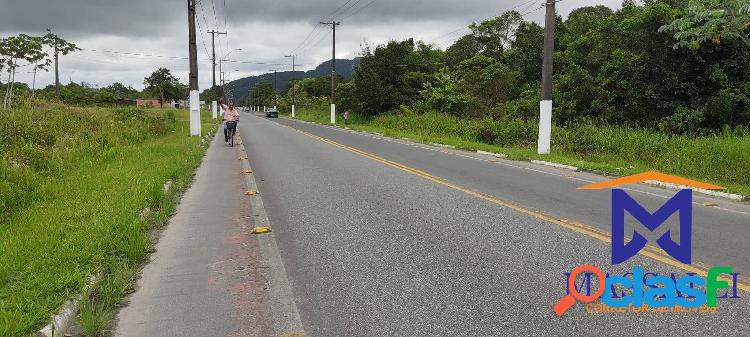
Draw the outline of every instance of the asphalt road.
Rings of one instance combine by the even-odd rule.
[[[273,121],[244,113],[240,128],[291,285],[304,327],[308,336],[478,336],[631,335],[750,336],[748,293],[740,291],[740,299],[720,300],[717,314],[659,313],[634,314],[590,313],[579,303],[561,318],[554,314],[551,307],[565,295],[566,273],[583,264],[597,265],[607,272],[624,274],[637,265],[652,273],[683,275],[685,270],[674,264],[641,255],[615,267],[610,264],[610,244],[564,224],[579,222],[605,233],[609,231],[610,204],[609,191],[579,191],[576,187],[607,179],[591,174],[566,172],[561,170],[403,142],[283,119]],[[712,200],[695,196],[693,255],[698,265],[727,265],[744,274],[750,272],[749,206],[717,200],[719,207],[705,207],[701,204]],[[644,205],[656,208],[675,192],[634,185],[628,189]],[[547,222],[544,216],[565,221]]]

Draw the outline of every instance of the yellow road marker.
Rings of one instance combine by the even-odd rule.
[[[257,227],[253,229],[252,234],[263,234],[272,232],[273,231],[269,228],[271,227]]]
[[[718,203],[708,202],[707,202],[703,204],[706,207],[718,207],[719,205]]]
[[[311,138],[362,156],[447,187],[460,191],[477,198],[508,208],[544,221],[599,240],[611,244],[611,233],[586,224],[569,221],[562,221],[536,211],[499,199],[494,196],[458,185],[445,179],[425,172],[343,144],[283,124],[283,126],[303,134]],[[687,265],[676,261],[659,248],[648,244],[639,254],[680,269],[687,272],[707,277],[710,267],[704,264]],[[739,278],[737,288],[750,293],[750,281]],[[731,282],[731,278],[721,277],[718,279]]]
[[[254,172],[251,170],[244,170],[239,173],[246,174],[251,174]]]
[[[250,196],[254,196],[260,194],[256,191],[247,191],[245,194],[245,195]]]
[[[246,160],[249,158],[245,157],[239,157],[238,160]]]

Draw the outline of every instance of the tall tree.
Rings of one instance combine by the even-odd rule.
[[[160,99],[160,106],[163,107],[164,102],[168,99],[173,99],[181,97],[184,92],[180,92],[182,87],[177,78],[171,74],[171,70],[164,68],[160,68],[144,79],[145,90],[155,91],[158,92]]]
[[[17,62],[25,61],[35,69],[45,70],[50,63],[48,56],[43,50],[42,38],[34,37],[24,34],[20,34],[6,38],[0,40],[0,70],[7,68],[8,74],[8,81],[3,105],[6,110],[11,104],[13,87],[15,80],[16,69],[21,65]]]
[[[499,59],[505,49],[509,48],[515,37],[516,32],[523,20],[521,14],[516,11],[508,11],[497,17],[480,23],[473,23],[469,27],[481,47],[481,52],[487,56]]]

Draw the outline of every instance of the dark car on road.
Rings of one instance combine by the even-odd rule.
[[[266,116],[268,118],[278,118],[279,116],[278,111],[275,109],[269,109],[268,111],[267,109]]]

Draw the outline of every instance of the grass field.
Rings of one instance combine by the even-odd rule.
[[[750,196],[750,136],[742,132],[727,132],[723,135],[693,138],[682,136],[672,136],[649,130],[639,130],[613,126],[578,125],[572,128],[553,128],[552,154],[544,156],[536,154],[537,124],[520,121],[465,120],[437,113],[418,114],[407,110],[399,114],[385,114],[370,120],[354,115],[350,115],[349,128],[379,133],[398,138],[406,138],[425,143],[440,143],[468,150],[480,150],[505,154],[516,160],[538,159],[576,166],[586,170],[616,175],[627,175],[653,170],[726,186],[728,192]],[[330,112],[323,109],[302,109],[297,110],[297,119],[326,124],[330,123]],[[340,115],[337,119],[337,125],[344,126]]]
[[[101,275],[100,281],[82,304],[81,325],[95,323],[96,319],[106,319],[129,288],[136,271],[147,255],[150,248],[148,230],[164,223],[174,208],[177,195],[188,186],[205,150],[200,137],[189,137],[186,111],[95,108],[77,108],[55,105],[39,109],[38,114],[30,115],[22,111],[0,111],[0,134],[4,138],[0,150],[3,160],[0,166],[0,196],[3,215],[0,219],[0,336],[26,336],[46,324],[63,303],[81,292],[92,275]],[[168,194],[162,193],[162,185],[169,180],[174,181],[174,186]],[[212,123],[204,119],[204,131],[213,129]],[[143,217],[141,211],[147,206],[154,211]],[[93,328],[91,334],[99,333]]]

